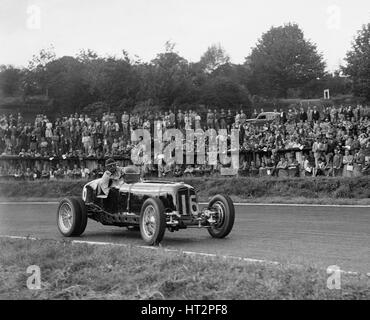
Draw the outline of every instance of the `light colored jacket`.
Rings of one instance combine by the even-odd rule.
[[[111,182],[117,181],[121,178],[124,173],[124,168],[122,167],[117,167],[117,169],[115,173],[113,174],[109,171],[105,171],[100,181],[100,189],[103,194],[107,196],[108,196],[109,191],[111,186]]]

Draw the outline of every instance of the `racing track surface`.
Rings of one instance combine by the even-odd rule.
[[[251,205],[249,206],[236,206],[236,218],[233,232],[225,239],[214,239],[210,237],[205,229],[188,229],[173,233],[166,231],[165,237],[162,244],[165,248],[243,257],[257,259],[277,261],[282,263],[307,264],[326,269],[330,265],[338,265],[342,270],[369,273],[370,269],[370,208],[350,207],[263,206]],[[56,227],[56,203],[6,203],[0,205],[0,235],[27,236],[50,239],[63,239]],[[139,232],[128,231],[126,228],[106,227],[89,220],[85,234],[78,240],[111,242],[118,243],[144,245]]]

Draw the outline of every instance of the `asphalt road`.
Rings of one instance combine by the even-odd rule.
[[[342,270],[369,273],[370,269],[370,212],[369,208],[266,206],[252,206],[236,206],[236,219],[233,231],[226,239],[212,239],[205,229],[188,229],[173,233],[167,232],[162,244],[165,248],[210,253],[297,264],[310,265],[322,268],[326,268],[331,265],[338,265]],[[56,214],[57,204],[9,204],[0,204],[0,235],[27,236],[49,239],[63,239],[56,227]],[[144,245],[139,232],[126,231],[126,228],[108,227],[103,226],[93,221],[89,221],[85,233],[78,240],[109,242]]]

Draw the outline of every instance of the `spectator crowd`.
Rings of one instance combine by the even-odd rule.
[[[292,108],[287,111],[274,109],[272,120],[266,121],[251,120],[264,111],[255,110],[250,118],[243,110],[238,111],[210,109],[203,114],[194,110],[157,112],[129,113],[125,111],[120,116],[113,113],[104,113],[100,118],[82,114],[73,114],[52,120],[40,113],[32,123],[24,120],[22,114],[0,116],[0,158],[15,157],[19,159],[50,159],[37,168],[19,165],[4,165],[5,160],[1,160],[0,175],[29,180],[37,179],[88,178],[98,177],[104,170],[97,160],[110,157],[130,158],[132,148],[139,148],[140,142],[131,143],[131,131],[139,128],[148,129],[153,133],[156,126],[163,130],[176,127],[184,132],[189,129],[215,129],[217,133],[221,128],[227,131],[230,139],[231,129],[239,130],[239,140],[240,154],[238,174],[246,176],[358,176],[370,173],[370,121],[369,108],[359,105],[354,107],[342,106]],[[210,165],[210,160],[207,156],[205,163],[200,165],[177,164],[174,160],[165,162],[162,158],[156,166],[150,160],[142,164],[142,175],[177,176],[219,174],[224,166],[218,161],[217,165]],[[69,159],[78,159],[76,163],[66,162]],[[93,166],[85,164],[90,159]],[[223,139],[220,134],[217,139]]]

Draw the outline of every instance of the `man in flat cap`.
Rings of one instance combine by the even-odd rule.
[[[118,168],[117,163],[114,159],[110,158],[106,160],[105,165],[105,171],[101,179],[100,186],[100,191],[99,197],[103,197],[101,198],[107,197],[111,186],[114,181],[118,181],[122,176],[124,172],[123,167],[119,167]]]
[[[110,158],[105,161],[105,171],[101,179],[100,184],[100,190],[98,197],[102,198],[106,198],[108,196],[110,188],[116,184],[121,180],[126,183],[134,183],[140,181],[140,173],[135,166],[121,167],[117,166],[117,162],[114,159]]]

